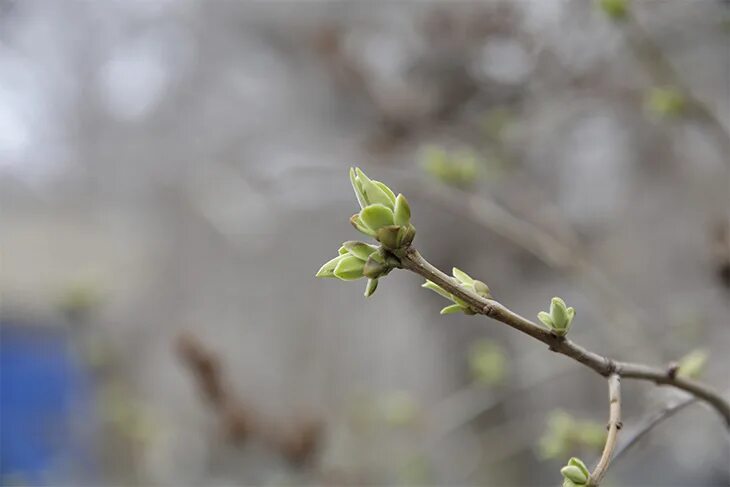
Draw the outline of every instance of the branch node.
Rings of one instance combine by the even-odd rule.
[[[668,378],[672,380],[676,378],[679,370],[679,363],[677,362],[672,362],[668,365],[667,370],[667,374]]]

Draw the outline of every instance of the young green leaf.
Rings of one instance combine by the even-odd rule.
[[[396,202],[396,197],[392,190],[386,185],[382,182],[373,180],[372,182],[376,185],[389,197],[392,206],[393,205],[394,206]]]
[[[452,272],[453,276],[459,281],[463,284],[465,284],[468,286],[473,286],[474,281],[469,275],[457,268],[453,266]]]
[[[428,280],[420,286],[433,291],[445,298],[451,300],[453,299],[452,295],[433,282]]]
[[[483,282],[478,280],[474,280],[473,285],[473,289],[475,293],[482,297],[489,298],[491,297],[490,290],[488,286]]]
[[[350,222],[356,229],[362,233],[375,238],[375,231],[366,226],[361,220],[359,214],[356,214],[351,217]]]
[[[405,197],[400,193],[395,200],[394,215],[394,221],[396,225],[406,226],[410,225],[411,212],[410,207]]]
[[[547,312],[542,311],[537,314],[539,320],[549,329],[554,329],[555,327],[551,317]]]
[[[377,251],[377,247],[363,242],[355,241],[348,241],[344,242],[342,246],[352,255],[365,262],[371,254]]]
[[[379,229],[386,226],[393,225],[394,221],[394,218],[392,210],[382,204],[371,204],[360,211],[360,221],[370,229],[375,232]]]
[[[363,190],[369,203],[371,204],[381,204],[391,209],[394,207],[394,200],[391,199],[389,194],[385,191],[373,181],[367,180],[362,183]]]
[[[363,277],[363,272],[364,262],[353,256],[349,255],[343,257],[336,266],[333,272],[334,276],[342,280],[355,280]]]
[[[440,311],[440,314],[443,315],[453,314],[457,313],[464,312],[464,308],[463,307],[457,304],[453,304],[445,307]]]

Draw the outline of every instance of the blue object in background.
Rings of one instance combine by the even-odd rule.
[[[63,327],[39,326],[0,320],[0,479],[3,483],[15,481],[33,485],[64,482],[91,481],[95,478],[92,451],[93,430],[91,380],[73,352],[70,336]]]

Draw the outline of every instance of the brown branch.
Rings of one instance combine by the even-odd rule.
[[[621,405],[620,376],[614,373],[610,375],[608,379],[609,391],[609,414],[608,433],[604,448],[600,459],[590,477],[590,485],[596,487],[599,485],[611,461],[613,452],[616,446],[618,431],[622,428],[621,417]]]
[[[503,323],[546,344],[553,351],[569,357],[592,369],[599,374],[607,377],[614,373],[624,378],[646,380],[661,385],[668,385],[686,391],[713,406],[724,419],[726,424],[730,427],[730,403],[711,387],[696,381],[669,373],[666,369],[636,363],[616,361],[586,349],[567,338],[557,336],[544,328],[510,310],[495,300],[484,298],[460,286],[451,278],[429,263],[413,247],[396,252],[402,268],[407,269],[435,283],[465,302],[475,313],[487,316]]]
[[[292,464],[299,465],[306,463],[318,449],[320,441],[321,427],[318,422],[307,420],[292,427],[278,424],[263,417],[248,404],[237,397],[231,387],[225,383],[220,362],[214,353],[205,348],[196,337],[186,332],[178,336],[176,346],[179,357],[189,369],[198,387],[200,394],[208,403],[213,411],[219,416],[221,425],[231,443],[239,444],[250,439],[257,439],[277,451]]]

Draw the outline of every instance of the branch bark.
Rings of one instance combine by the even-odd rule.
[[[616,446],[618,431],[622,428],[621,417],[621,405],[620,376],[614,373],[610,375],[608,379],[609,391],[609,414],[608,433],[605,445],[600,460],[591,475],[590,482],[590,486],[597,487],[603,478],[611,461],[614,450]]]
[[[637,363],[616,361],[593,352],[564,337],[556,336],[546,329],[512,311],[497,301],[480,296],[459,286],[456,281],[429,263],[413,247],[396,252],[402,268],[409,270],[437,284],[469,305],[475,313],[490,317],[548,345],[550,350],[571,358],[605,377],[616,374],[623,378],[645,380],[661,385],[669,385],[687,392],[712,406],[724,419],[726,426],[730,427],[730,402],[711,387],[696,381],[676,375],[666,369]]]

